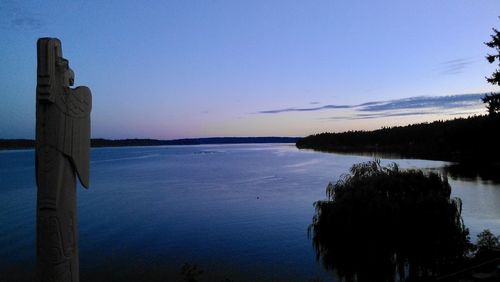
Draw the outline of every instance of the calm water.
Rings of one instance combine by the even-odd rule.
[[[228,145],[100,148],[92,149],[91,176],[91,189],[79,188],[78,210],[79,214],[81,273],[83,281],[110,280],[179,280],[181,267],[185,263],[196,265],[205,272],[199,277],[204,281],[219,281],[225,278],[237,281],[271,280],[276,281],[306,281],[313,278],[335,280],[334,274],[325,272],[315,260],[315,254],[307,237],[307,228],[314,213],[313,202],[325,198],[325,188],[329,181],[334,181],[354,163],[370,160],[370,156],[340,155],[298,150],[292,145]],[[29,279],[33,273],[35,254],[35,201],[36,193],[32,150],[0,151],[0,279]],[[487,227],[495,234],[500,234],[500,183],[478,179],[450,176],[453,194],[463,199],[463,218],[473,237]],[[401,159],[382,162],[396,161],[403,167],[409,167],[442,170],[446,162]]]

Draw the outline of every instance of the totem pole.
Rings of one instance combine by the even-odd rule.
[[[79,260],[76,197],[76,174],[84,187],[88,187],[89,183],[90,118],[91,104],[91,91],[86,87],[70,88],[74,81],[74,73],[69,67],[68,61],[62,57],[61,42],[55,38],[40,38],[37,43],[38,62],[37,69],[36,107],[36,158],[35,162],[37,186],[37,208],[36,212],[37,228],[37,262],[36,281],[79,281]]]

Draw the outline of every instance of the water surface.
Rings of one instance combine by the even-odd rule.
[[[329,181],[334,181],[354,163],[370,160],[369,156],[345,155],[296,150],[293,144],[215,145],[103,148],[92,148],[91,175],[91,186],[89,190],[78,187],[81,271],[82,281],[142,279],[164,281],[181,279],[180,270],[185,262],[203,269],[201,281],[219,281],[225,278],[237,281],[305,281],[315,278],[335,280],[334,274],[325,272],[315,260],[315,254],[307,235],[307,228],[314,213],[313,202],[325,198],[325,188]],[[15,277],[22,280],[32,274],[35,257],[35,207],[36,189],[34,177],[34,150],[0,151],[0,277]],[[473,237],[487,227],[495,234],[500,234],[500,184],[478,178],[463,178],[449,173],[453,194],[463,200],[463,218]],[[382,159],[383,163],[395,161],[403,167],[422,168],[446,172],[447,162],[401,159]]]

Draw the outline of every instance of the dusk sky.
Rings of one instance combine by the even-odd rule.
[[[62,42],[63,54],[75,72],[75,86],[84,85],[90,87],[93,97],[92,138],[150,138],[167,139],[218,136],[300,136],[327,131],[334,132],[348,130],[369,129],[487,113],[480,99],[483,93],[500,90],[484,80],[496,69],[483,58],[491,50],[482,43],[489,40],[493,27],[500,29],[500,0],[324,1],[239,1],[235,0],[221,1],[0,1],[0,84],[0,138],[35,138],[36,40],[40,37],[58,37]]]

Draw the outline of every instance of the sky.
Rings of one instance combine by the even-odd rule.
[[[88,86],[93,94],[92,138],[146,138],[169,139],[220,136],[304,136],[315,133],[351,130],[370,130],[382,127],[432,121],[487,113],[480,99],[484,93],[499,90],[484,80],[496,69],[484,59],[490,49],[482,43],[489,41],[493,26],[500,29],[500,0],[425,0],[361,1],[357,0],[333,1],[254,0],[144,1],[19,1],[1,0],[0,7],[0,138],[35,138],[36,40],[41,37],[58,37],[62,42],[62,50],[75,74],[75,86]]]

